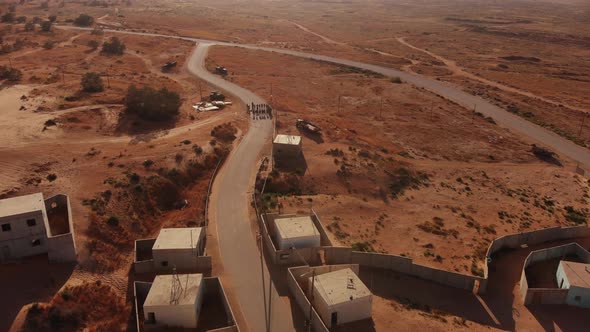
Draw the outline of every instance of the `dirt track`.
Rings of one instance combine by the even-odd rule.
[[[549,130],[530,122],[499,107],[494,105],[480,97],[474,96],[449,83],[444,83],[428,77],[370,64],[327,56],[281,49],[223,42],[178,36],[117,30],[104,30],[108,32],[180,39],[215,45],[232,46],[278,53],[353,67],[371,71],[390,77],[398,77],[407,82],[435,93],[468,109],[475,109],[486,116],[492,117],[498,124],[522,135],[526,136],[534,141],[549,147],[558,153],[564,155],[585,166],[590,168],[590,151],[564,138]],[[64,26],[59,26],[63,29],[85,30],[89,29]]]

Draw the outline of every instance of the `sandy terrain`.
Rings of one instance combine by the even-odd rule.
[[[305,175],[289,185],[271,183],[267,192],[282,189],[299,195],[279,196],[275,209],[287,213],[305,213],[310,207],[315,209],[337,244],[411,257],[415,262],[462,273],[482,275],[485,251],[492,239],[504,234],[559,225],[574,225],[567,217],[566,205],[587,214],[588,180],[573,173],[575,166],[564,160],[562,168],[543,162],[531,153],[531,142],[527,142],[470,111],[406,84],[397,84],[369,73],[355,72],[349,69],[302,59],[262,52],[215,47],[210,53],[208,66],[225,65],[230,71],[229,80],[246,87],[270,100],[277,113],[276,132],[305,136],[303,143]],[[443,322],[436,312],[425,314],[423,308],[413,313],[403,304],[389,304],[385,299],[376,306],[378,312],[401,312],[408,315],[403,324],[431,324],[433,329],[474,329],[463,325],[461,318],[445,317]],[[400,169],[407,169],[418,181],[394,198],[391,193],[396,180],[390,176]],[[296,118],[307,118],[324,129],[322,139],[307,136],[295,127]],[[379,320],[375,324],[383,329],[386,324]]]
[[[306,117],[323,128],[323,139],[304,137],[305,175],[297,179],[299,196],[282,196],[278,201],[282,211],[302,211],[314,206],[337,243],[382,252],[407,255],[420,263],[463,273],[481,274],[483,249],[492,238],[512,232],[573,223],[566,206],[587,215],[590,191],[587,180],[574,174],[574,165],[562,158],[563,168],[542,162],[531,153],[531,144],[483,117],[408,84],[399,84],[366,72],[262,52],[215,47],[207,66],[224,65],[230,70],[229,79],[271,101],[277,111],[277,132],[297,134],[295,119]],[[54,29],[50,33],[25,32],[23,24],[1,24],[3,45],[23,42],[21,49],[0,56],[0,65],[10,65],[23,71],[23,79],[15,87],[5,83],[0,91],[0,194],[9,196],[41,191],[47,196],[63,191],[71,197],[81,264],[73,270],[55,268],[56,282],[40,281],[43,286],[35,296],[28,293],[2,306],[12,318],[24,303],[49,300],[61,286],[102,280],[122,296],[127,290],[132,239],[154,235],[160,226],[199,223],[208,173],[182,190],[190,208],[170,211],[150,211],[149,219],[135,211],[131,178],[136,172],[142,185],[160,169],[184,168],[192,158],[206,162],[194,153],[193,143],[203,148],[203,155],[214,153],[209,130],[222,123],[232,122],[243,135],[246,122],[239,104],[220,113],[194,114],[190,105],[212,89],[187,74],[183,66],[193,45],[185,41],[119,35],[128,48],[123,56],[106,56],[88,46],[88,41],[104,42],[112,35]],[[92,15],[100,26],[158,32],[292,49],[363,61],[432,76],[458,85],[582,145],[590,145],[590,130],[583,125],[589,105],[586,96],[590,83],[588,2],[569,0],[535,2],[511,0],[501,3],[474,0],[391,2],[250,1],[247,6],[233,1],[190,1],[148,0],[98,6],[74,2],[50,2],[45,9],[38,0],[17,6],[16,15],[45,18],[54,13],[59,24],[66,24],[83,12]],[[409,330],[482,330],[494,325],[476,315],[448,309],[455,317],[383,295],[375,298],[375,330],[384,330],[397,323]],[[130,84],[165,87],[179,92],[184,101],[177,122],[156,125],[122,117],[124,92]],[[89,94],[79,92],[81,75],[92,70],[101,74],[109,87],[104,92]],[[505,321],[496,327],[504,329],[539,327],[528,314],[524,319],[503,312]],[[97,211],[89,201],[109,191],[118,198]],[[120,230],[103,227],[109,216],[119,216]],[[178,60],[179,66],[168,73],[161,73],[161,64]],[[412,182],[405,190],[397,192],[400,180]],[[12,267],[0,267],[3,274],[13,277]],[[408,283],[414,287],[427,287],[413,280]],[[557,329],[569,330],[561,319]],[[540,323],[546,330],[552,324],[547,320]],[[55,44],[50,50],[42,46],[49,41]],[[149,168],[142,164],[148,159],[155,163]],[[57,175],[56,181],[48,181],[49,174]],[[140,218],[150,225],[137,225]],[[58,125],[46,125],[50,119]]]

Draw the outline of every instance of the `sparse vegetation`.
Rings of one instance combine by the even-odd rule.
[[[82,77],[81,84],[82,91],[91,93],[100,92],[104,90],[104,85],[102,79],[98,73],[92,72],[88,72]]]
[[[214,127],[212,131],[211,132],[211,136],[212,136],[221,141],[226,142],[232,142],[236,137],[237,132],[237,128],[230,123],[224,123],[224,124]]]
[[[107,41],[103,43],[102,50],[103,53],[113,55],[121,55],[125,52],[126,45],[122,43],[118,37],[111,37],[110,41]]]
[[[553,152],[545,148],[537,146],[534,143],[532,146],[531,152],[539,159],[546,162],[560,166],[562,165],[560,161],[558,160],[557,155]]]
[[[85,27],[91,26],[94,22],[94,18],[92,16],[85,14],[80,14],[74,21],[73,23],[78,26]]]
[[[178,115],[181,102],[180,97],[177,92],[170,91],[165,88],[158,90],[156,90],[150,87],[145,87],[138,89],[133,85],[128,88],[125,102],[126,106],[126,110],[128,113],[137,114],[140,118],[152,121],[170,120]]]
[[[2,80],[6,80],[15,82],[16,81],[20,81],[22,77],[22,72],[18,69],[11,67],[4,66],[0,66],[0,79]]]
[[[419,188],[419,187],[428,183],[429,179],[427,174],[420,172],[414,172],[406,168],[399,168],[394,171],[389,173],[390,177],[390,182],[389,186],[391,195],[396,198],[403,194],[408,188],[415,189]]]

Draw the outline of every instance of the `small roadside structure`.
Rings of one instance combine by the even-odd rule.
[[[262,241],[273,263],[282,265],[295,264],[323,264],[324,248],[333,246],[316,212],[312,209],[309,214],[288,214],[266,213],[260,215]]]
[[[557,282],[560,289],[568,289],[567,295],[565,299],[565,304],[586,308],[590,308],[590,264],[567,261],[562,260],[559,264],[556,275]]]
[[[203,274],[174,274],[172,275],[159,275],[155,277],[143,306],[145,325],[154,325],[189,328],[196,328],[198,323],[198,319],[202,304],[203,294]]]
[[[169,272],[174,270],[186,272],[205,272],[211,269],[211,257],[205,255],[205,247],[206,241],[205,230],[200,227],[195,227],[191,228],[163,228],[156,239],[143,239],[135,241],[135,254],[134,269],[136,273],[159,272]]]
[[[75,262],[77,258],[77,253],[74,238],[70,204],[68,196],[60,194],[45,200],[42,193],[37,193],[0,200],[0,262],[6,262],[40,254],[47,253],[50,261],[63,262]]]
[[[300,136],[279,134],[274,138],[272,147],[273,167],[288,170],[294,170],[303,174],[307,168],[306,162],[302,150],[302,137]]]
[[[349,268],[309,277],[310,294],[312,294],[312,303],[322,319],[325,325],[329,328],[346,323],[371,318],[372,312],[372,294],[353,270]]]
[[[299,248],[320,247],[320,234],[313,222],[310,216],[280,216],[274,219],[276,232],[275,237],[279,249],[283,250],[291,248]]]
[[[151,282],[134,281],[133,291],[136,326],[137,332],[164,331],[182,329],[182,331],[239,331],[236,325],[234,315],[220,279],[216,277],[205,277],[201,274],[174,274],[168,275],[159,275]]]

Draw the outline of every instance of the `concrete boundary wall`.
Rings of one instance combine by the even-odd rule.
[[[570,243],[563,245],[544,249],[531,252],[526,258],[521,272],[520,285],[520,291],[521,299],[525,305],[532,304],[564,304],[568,291],[567,289],[553,288],[529,288],[528,282],[526,274],[526,269],[532,264],[569,255],[577,255],[584,263],[590,263],[590,253],[576,243]]]
[[[46,210],[51,209],[53,204],[60,206],[65,205],[67,213],[68,224],[69,232],[53,236],[51,230],[51,225],[46,224],[46,228],[48,248],[48,260],[56,262],[77,262],[77,251],[74,234],[73,220],[72,215],[70,201],[68,196],[64,194],[58,194],[44,200],[44,203]]]
[[[476,281],[480,283],[479,292],[485,291],[485,282],[484,278],[457,273],[421,265],[413,263],[412,259],[401,256],[353,251],[352,248],[340,247],[325,248],[327,264],[358,264],[363,267],[378,268],[406,274],[422,279],[432,281],[444,285],[469,291],[473,291]],[[484,288],[480,287],[483,283]]]
[[[506,248],[518,248],[524,245],[533,245],[547,242],[584,237],[590,236],[590,226],[575,226],[573,227],[554,227],[528,232],[512,234],[499,237],[492,242],[488,248],[486,255],[486,264],[484,268],[484,276],[487,280],[488,274],[488,265],[494,253]]]

